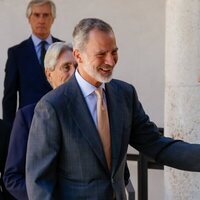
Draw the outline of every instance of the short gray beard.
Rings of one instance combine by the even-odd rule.
[[[101,83],[107,83],[111,81],[112,79],[112,73],[110,76],[106,77],[101,76],[98,72],[93,70],[93,69],[91,70],[90,66],[87,64],[83,66],[84,71],[89,74],[89,75],[97,81]]]

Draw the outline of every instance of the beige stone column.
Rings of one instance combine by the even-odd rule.
[[[165,136],[176,138],[195,143],[200,143],[200,85],[198,82],[198,76],[200,76],[200,0],[166,0],[166,44],[165,67]],[[165,185],[165,200],[200,200],[200,173],[187,172],[167,167],[166,166],[164,171]]]

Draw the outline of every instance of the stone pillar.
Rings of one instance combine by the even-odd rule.
[[[200,0],[166,0],[166,39],[165,72],[165,78],[166,82],[165,87],[165,136],[181,139],[194,143],[200,143],[200,83],[198,83],[198,76],[200,76]],[[167,167],[166,166],[164,171],[165,183],[165,200],[196,200],[200,199],[200,173],[187,172]]]

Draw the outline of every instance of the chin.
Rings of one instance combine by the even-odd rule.
[[[112,75],[108,77],[104,77],[100,76],[96,78],[99,82],[103,83],[107,83],[111,81],[112,79]]]

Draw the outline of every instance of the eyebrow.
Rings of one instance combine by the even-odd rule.
[[[51,12],[41,12],[43,13],[39,12],[32,12],[31,15],[51,15]]]
[[[101,50],[98,52],[95,53],[97,54],[105,53],[110,52],[108,50]],[[110,51],[112,52],[118,51],[119,48],[117,47],[112,50]]]
[[[120,49],[117,47],[113,49],[112,52],[116,52]]]
[[[59,67],[62,67],[66,65],[72,65],[70,64],[74,65],[74,63],[72,62],[65,62]]]

